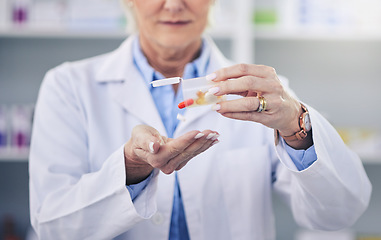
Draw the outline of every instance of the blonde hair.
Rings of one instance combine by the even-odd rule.
[[[139,31],[138,26],[136,20],[135,12],[134,12],[132,4],[131,5],[128,3],[132,3],[131,0],[120,0],[121,4],[123,7],[125,13],[127,25],[126,23],[126,31],[129,33],[135,33]],[[214,24],[214,17],[213,13],[216,0],[212,0],[212,3],[209,9],[208,18],[208,20],[206,28],[212,27]]]

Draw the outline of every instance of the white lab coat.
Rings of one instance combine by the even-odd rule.
[[[132,128],[139,124],[147,124],[157,129],[163,135],[167,134],[144,81],[133,63],[131,49],[132,38],[128,38],[117,50],[108,54],[72,63],[66,63],[48,72],[42,84],[36,109],[30,157],[30,207],[32,224],[41,239],[164,239],[168,239],[174,187],[174,174],[167,175],[155,170],[153,178],[133,203],[125,184],[125,172],[123,152],[123,145],[130,138]],[[220,132],[220,143],[191,160],[178,174],[190,237],[197,240],[223,239],[275,239],[274,221],[272,207],[272,190],[276,190],[290,206],[297,223],[308,228],[327,229],[338,229],[352,225],[366,208],[370,199],[371,186],[358,156],[348,149],[330,124],[310,106],[314,142],[318,160],[306,170],[298,172],[285,150],[283,141],[275,146],[273,130],[256,123],[227,119],[206,107],[188,109],[185,115],[186,121],[180,123],[174,134],[177,137],[191,130],[211,129]],[[213,48],[208,73],[230,64],[208,39]]]

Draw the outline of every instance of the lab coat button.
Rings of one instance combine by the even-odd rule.
[[[153,215],[151,220],[155,225],[159,225],[163,223],[164,221],[163,213],[162,215],[159,211],[158,213],[157,211],[157,213]]]

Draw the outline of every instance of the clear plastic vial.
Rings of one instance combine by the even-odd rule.
[[[195,78],[184,80],[182,82],[183,92],[184,98],[184,102],[189,101],[189,99],[193,99],[193,104],[185,107],[194,107],[213,104],[222,101],[224,98],[224,96],[215,96],[215,95],[208,92],[208,90],[214,86],[216,84],[214,82],[206,80],[206,78],[204,77],[198,77],[200,78]]]
[[[206,79],[206,77],[201,77],[189,79],[183,79],[179,77],[174,77],[176,78],[171,78],[159,80],[151,82],[154,87],[158,87],[166,85],[181,83],[182,85],[182,89],[184,98],[183,102],[179,103],[178,107],[182,109],[188,107],[195,107],[213,104],[224,100],[226,96],[216,96],[208,92],[209,89],[213,87],[215,83]]]

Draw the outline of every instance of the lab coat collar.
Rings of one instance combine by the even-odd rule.
[[[110,53],[106,60],[102,65],[97,73],[95,78],[97,82],[119,81],[124,80],[126,76],[128,76],[130,69],[135,67],[134,66],[132,50],[132,44],[134,39],[139,37],[135,34],[126,39],[117,49]],[[211,73],[219,68],[230,65],[232,63],[226,59],[217,47],[214,42],[209,36],[205,35],[204,39],[207,45],[208,44],[211,51],[210,61],[206,72],[207,74]]]

